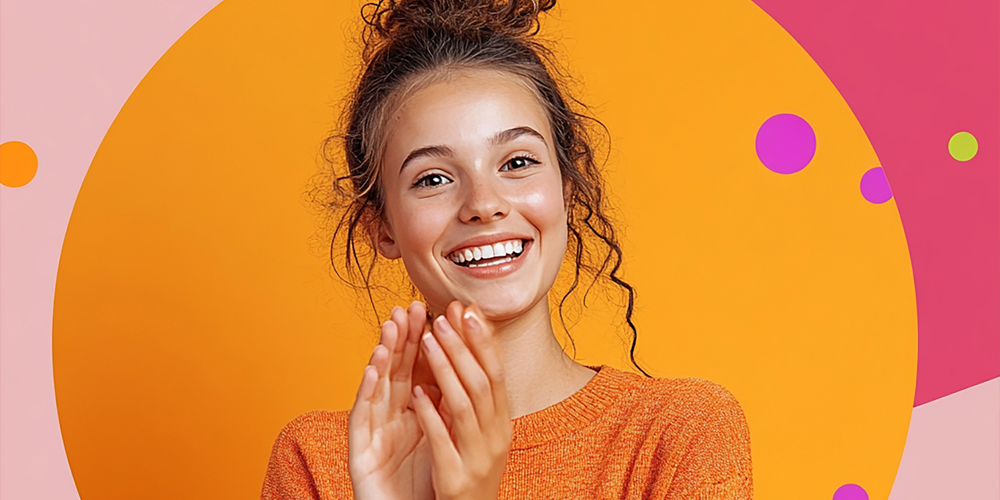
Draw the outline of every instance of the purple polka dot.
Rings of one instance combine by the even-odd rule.
[[[837,489],[833,496],[833,500],[868,500],[868,494],[862,487],[856,484],[845,484]]]
[[[878,167],[867,170],[863,175],[860,182],[860,189],[862,194],[866,200],[874,204],[879,204],[884,203],[892,198],[892,193],[882,167]]]
[[[759,129],[756,136],[756,151],[760,160],[768,169],[781,174],[789,174],[797,172],[806,167],[813,158],[816,150],[816,136],[809,123],[799,116],[792,114],[779,114],[771,117],[764,122]]]

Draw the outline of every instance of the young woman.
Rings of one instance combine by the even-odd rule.
[[[721,387],[702,380],[655,379],[613,369],[578,365],[563,351],[553,332],[548,296],[569,248],[577,280],[588,275],[620,285],[632,298],[632,289],[616,275],[622,257],[602,199],[602,182],[583,122],[556,81],[546,48],[534,40],[539,14],[552,8],[555,0],[387,0],[367,7],[363,72],[348,107],[343,142],[351,193],[338,229],[348,236],[344,263],[369,289],[372,265],[361,264],[362,257],[401,259],[411,282],[427,301],[393,309],[365,371],[351,412],[312,412],[291,421],[276,439],[262,493],[263,499],[512,499],[516,498],[671,499],[744,499],[753,496],[748,431],[740,405]]]

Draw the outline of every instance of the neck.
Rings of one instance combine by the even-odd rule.
[[[564,400],[580,389],[595,375],[594,371],[574,361],[566,354],[554,335],[548,302],[544,297],[537,305],[524,314],[510,320],[494,323],[494,335],[498,342],[503,357],[508,403],[512,418],[536,412]]]

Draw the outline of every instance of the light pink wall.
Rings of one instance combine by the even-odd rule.
[[[54,289],[59,256],[68,220],[83,178],[103,137],[118,112],[139,81],[174,41],[215,5],[219,0],[92,0],[88,1],[2,0],[0,12],[0,142],[19,140],[34,148],[39,160],[38,174],[28,185],[15,189],[0,187],[0,376],[0,499],[78,499],[63,447],[56,411],[52,372],[51,329]]]

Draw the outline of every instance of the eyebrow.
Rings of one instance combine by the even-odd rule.
[[[547,144],[543,136],[531,127],[521,126],[505,130],[497,133],[490,137],[487,142],[492,147],[499,146],[526,135],[536,138],[544,144]],[[408,163],[418,158],[425,157],[445,157],[454,156],[454,150],[447,146],[441,145],[436,145],[418,148],[410,152],[404,160],[400,168],[400,173],[405,169]]]
[[[454,156],[453,150],[446,146],[438,145],[436,146],[429,146],[416,149],[410,152],[404,160],[400,168],[400,174],[405,169],[408,163],[418,158],[425,157],[443,157]]]
[[[490,138],[487,142],[492,146],[498,146],[514,140],[522,136],[528,135],[538,139],[543,143],[547,145],[543,136],[538,132],[530,127],[525,126],[521,126],[499,132]]]

